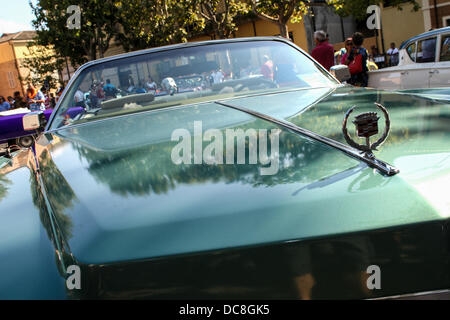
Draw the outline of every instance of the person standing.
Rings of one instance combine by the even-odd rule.
[[[148,80],[145,85],[148,91],[149,92],[155,94],[157,89],[157,85],[155,81],[153,81],[153,79],[149,76]]]
[[[49,98],[48,93],[46,87],[42,87],[41,90],[42,94],[43,93],[45,99],[44,106],[45,104],[45,109],[49,109]]]
[[[84,95],[83,91],[82,91],[78,88],[74,95],[74,100],[76,108],[77,107],[83,107],[85,106],[84,101]]]
[[[50,104],[50,109],[54,109],[56,105],[56,99],[53,93],[50,93],[50,101],[49,106]]]
[[[36,89],[31,83],[28,85],[27,92],[27,102],[31,111],[34,111],[45,110],[45,104],[44,106],[45,101],[45,97],[41,91]]]
[[[21,96],[19,91],[15,91],[17,92],[14,92],[14,109],[24,108],[28,108],[28,106],[26,102],[24,100],[22,96]]]
[[[398,65],[399,61],[399,51],[396,47],[394,42],[393,41],[390,45],[390,49],[387,52],[388,57],[389,55],[389,64],[390,66],[394,66]]]
[[[264,64],[261,67],[261,72],[265,78],[272,80],[273,80],[273,63],[271,59],[266,55],[264,55],[263,60],[264,60]]]
[[[342,55],[340,62],[340,64],[345,64],[345,62],[347,59],[347,58],[353,47],[353,45],[352,38],[347,38],[345,42],[345,46],[344,53]]]
[[[0,111],[5,111],[9,110],[11,106],[10,105],[6,100],[4,97],[5,96],[0,96]]]
[[[334,64],[334,50],[333,46],[329,44],[327,38],[327,34],[323,31],[319,30],[319,31],[314,32],[314,38],[316,45],[311,54],[313,58],[317,60],[323,67],[329,71]]]
[[[7,100],[10,105],[11,109],[14,109],[14,102],[15,102],[13,97],[12,96],[8,96],[7,99]]]
[[[368,81],[368,69],[367,67],[368,53],[366,49],[362,47],[364,39],[362,34],[358,32],[355,32],[352,37],[353,46],[350,52],[346,58],[345,64],[349,66],[349,69],[351,76],[349,83],[355,86],[367,87]]]
[[[213,83],[216,84],[223,82],[224,79],[224,75],[220,68],[213,72],[212,77],[213,79]]]
[[[106,84],[103,88],[103,90],[105,94],[105,98],[107,99],[112,98],[116,98],[116,95],[118,91],[116,87],[111,83],[110,79],[106,79]]]

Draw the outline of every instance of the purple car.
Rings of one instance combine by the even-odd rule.
[[[11,115],[2,116],[0,112],[0,156],[6,153],[7,148],[15,145],[21,148],[27,148],[31,146],[33,141],[33,135],[37,135],[37,131],[25,131],[23,127],[22,117],[28,113],[23,113]],[[74,117],[78,114],[84,110],[84,109],[80,107],[72,108],[68,111],[68,113],[72,119]],[[43,111],[46,118],[47,122],[54,109],[50,109]]]

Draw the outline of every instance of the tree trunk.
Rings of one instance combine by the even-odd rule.
[[[279,22],[277,23],[280,31],[280,35],[285,38],[288,39],[289,39],[288,27],[287,27],[286,23]]]

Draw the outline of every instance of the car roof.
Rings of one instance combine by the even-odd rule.
[[[422,33],[422,34],[415,36],[405,41],[401,44],[400,49],[402,49],[408,45],[409,44],[416,41],[417,40],[428,37],[440,34],[441,33],[450,32],[450,26],[448,27],[446,27],[437,29]]]

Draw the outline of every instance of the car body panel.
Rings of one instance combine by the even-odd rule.
[[[65,211],[74,223],[74,229],[67,238],[73,253],[82,263],[95,263],[137,259],[301,239],[443,219],[449,216],[448,202],[432,201],[441,197],[427,193],[426,185],[438,181],[441,187],[449,177],[448,134],[445,130],[446,122],[438,123],[448,115],[448,105],[427,107],[427,99],[415,98],[415,110],[426,118],[437,113],[436,133],[426,128],[420,130],[421,118],[413,117],[404,104],[411,106],[412,98],[397,98],[392,94],[353,88],[343,88],[333,91],[317,89],[316,96],[310,90],[227,100],[232,104],[256,109],[260,112],[283,119],[337,140],[341,140],[340,125],[344,111],[356,103],[363,110],[370,107],[369,101],[382,101],[390,110],[394,128],[379,157],[400,167],[401,174],[394,177],[384,177],[338,151],[284,130],[280,137],[280,153],[287,157],[281,161],[289,162],[290,153],[299,153],[301,145],[315,155],[314,160],[295,161],[272,177],[248,178],[248,174],[254,175],[256,166],[227,165],[212,169],[207,165],[179,167],[170,161],[170,151],[177,143],[170,140],[171,131],[185,127],[192,130],[193,121],[203,121],[204,129],[245,127],[273,129],[272,125],[241,112],[210,103],[135,114],[123,119],[115,118],[59,130],[52,135],[58,140],[58,151],[45,153],[46,159],[40,159],[40,166],[48,166],[50,161],[67,183],[62,184],[75,199]],[[299,113],[283,112],[278,115],[272,104],[276,101],[279,110],[284,110],[283,105],[289,108],[294,104]],[[405,136],[405,126],[414,131],[406,132],[412,143],[406,148],[401,148]],[[336,209],[332,212],[320,210],[324,200]],[[245,232],[253,227],[257,220],[259,230],[273,230],[269,232]],[[57,203],[61,185],[55,195],[48,189],[49,198]],[[355,214],[356,208],[370,206],[372,210]],[[149,246],[136,245],[143,238],[148,238]],[[318,112],[325,114],[328,124],[324,126]],[[365,186],[358,193],[355,189],[363,180]],[[376,206],[379,198],[383,198],[385,206]],[[421,150],[423,145],[428,145],[425,152]],[[330,221],[325,226],[321,221]],[[172,119],[170,124],[164,119]],[[413,144],[417,151],[411,150]]]
[[[7,159],[0,167],[0,231],[1,235],[0,240],[0,284],[0,299],[63,299],[67,297],[64,278],[58,270],[60,266],[56,257],[54,244],[52,240],[52,234],[48,224],[47,213],[43,211],[40,204],[33,171],[29,165],[29,161],[33,161],[34,157],[29,155],[30,151],[22,151],[14,156],[13,160]]]
[[[296,298],[365,298],[450,288],[450,257],[449,206],[447,192],[450,173],[449,117],[450,106],[441,91],[388,92],[338,85],[325,88],[310,88],[215,98],[237,108],[220,105],[214,101],[179,104],[157,110],[147,110],[71,125],[48,131],[41,135],[18,170],[6,172],[4,163],[0,173],[22,189],[29,187],[23,196],[10,188],[0,199],[7,237],[0,247],[0,262],[11,258],[10,248],[21,241],[16,214],[22,201],[29,221],[23,259],[41,263],[48,273],[39,280],[51,283],[50,297],[62,297],[66,267],[75,263],[81,267],[82,289],[65,291],[68,298]],[[175,164],[171,156],[179,136],[173,134],[176,129],[186,129],[194,139],[200,135],[195,129],[195,122],[201,122],[203,131],[216,128],[225,136],[228,129],[280,130],[278,172],[273,175],[261,175],[261,163],[250,164],[247,156],[244,164]],[[374,155],[396,166],[401,172],[393,176],[386,176],[337,148],[293,131],[268,119],[256,118],[245,109],[288,122],[340,142],[345,142],[342,133],[342,121],[347,110],[356,104],[357,112],[374,111],[374,101],[383,104],[390,111],[391,131],[386,141]],[[382,269],[382,288],[375,290],[368,290],[368,270],[372,264]],[[15,258],[0,267],[9,272],[20,259]],[[2,277],[0,285],[10,291],[12,283]],[[14,280],[25,286],[27,281],[20,281],[18,272]],[[4,179],[0,183],[9,188],[10,183]],[[37,242],[46,244],[36,249]],[[380,132],[385,128],[381,119]]]

